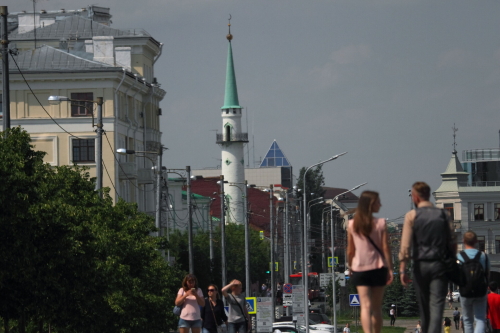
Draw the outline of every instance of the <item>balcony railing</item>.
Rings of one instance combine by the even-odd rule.
[[[499,161],[500,159],[500,148],[490,148],[486,149],[479,149],[467,150],[463,151],[462,160],[464,162],[487,161]]]
[[[457,184],[461,187],[491,187],[500,186],[500,181],[477,181],[475,182],[470,183],[466,182],[460,182]]]
[[[248,139],[248,133],[246,133],[232,134],[230,138],[227,138],[225,134],[220,133],[216,133],[216,143],[218,144],[222,144],[230,142],[249,142]]]

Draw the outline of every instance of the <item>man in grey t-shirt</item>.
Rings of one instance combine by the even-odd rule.
[[[245,298],[241,295],[242,287],[242,283],[238,280],[234,280],[226,286],[221,289],[223,295],[228,303],[229,307],[228,326],[228,333],[246,333],[251,327],[251,323],[246,306],[246,302]],[[228,290],[231,290],[231,293],[228,293]]]

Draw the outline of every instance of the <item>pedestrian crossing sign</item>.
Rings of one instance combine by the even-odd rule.
[[[333,257],[334,261],[335,262],[332,262],[332,257],[328,257],[328,267],[333,267],[333,263],[336,265],[338,265],[339,261],[338,262],[338,257]]]
[[[360,306],[359,295],[360,294],[350,294],[349,296],[349,300],[350,306]]]
[[[256,314],[257,312],[257,301],[256,297],[246,297],[246,306],[249,314]]]

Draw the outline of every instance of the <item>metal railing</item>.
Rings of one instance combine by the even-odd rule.
[[[465,182],[460,182],[457,184],[461,187],[493,187],[500,186],[500,181],[476,181],[471,183]]]
[[[229,142],[249,142],[248,137],[248,133],[246,133],[232,134],[230,138],[228,139],[225,134],[220,133],[216,133],[216,143],[219,144]]]
[[[462,160],[463,162],[486,161],[491,161],[500,160],[500,148],[487,148],[485,149],[479,149],[467,150],[463,151],[462,156]]]

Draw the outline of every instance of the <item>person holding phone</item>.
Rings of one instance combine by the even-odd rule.
[[[189,333],[190,328],[193,333],[201,333],[202,324],[200,307],[205,307],[205,302],[202,290],[198,286],[197,278],[192,273],[185,276],[182,282],[182,286],[179,290],[175,301],[175,305],[183,308],[182,309],[178,325],[180,333]]]

